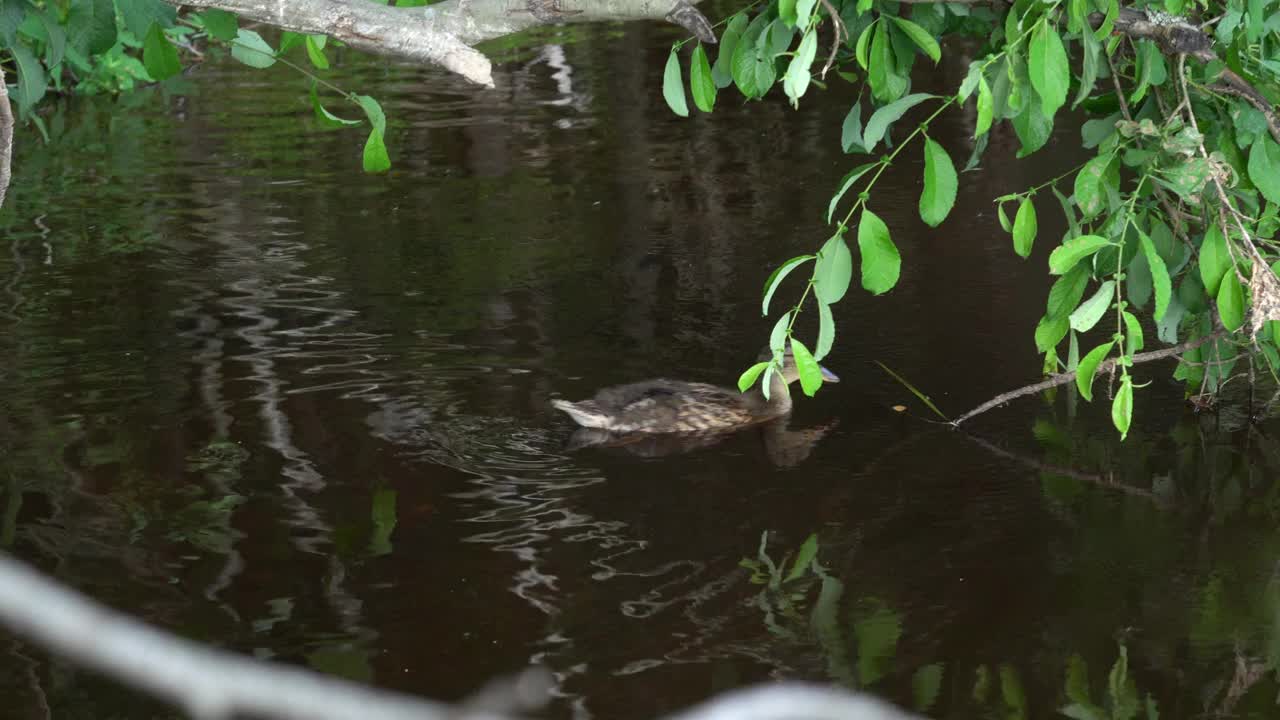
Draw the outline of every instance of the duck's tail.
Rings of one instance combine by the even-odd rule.
[[[585,402],[581,403],[576,403],[555,399],[550,402],[554,407],[567,413],[576,422],[584,428],[608,428],[608,417],[601,412],[591,404]]]

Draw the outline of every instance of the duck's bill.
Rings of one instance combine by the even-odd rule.
[[[840,382],[840,378],[830,370],[823,366],[819,366],[819,367],[823,381],[829,383],[835,383]]]

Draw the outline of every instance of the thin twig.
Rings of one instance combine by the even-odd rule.
[[[1015,399],[1040,392],[1072,382],[1077,375],[1077,371],[1069,371],[1051,377],[1043,381],[1000,394],[957,418],[951,423],[956,427],[974,417]],[[1167,348],[1132,355],[1132,365],[1174,356],[1195,348],[1225,335],[1227,330],[1220,328],[1213,333]],[[1097,367],[1096,372],[1100,373],[1110,371],[1116,364],[1116,359],[1112,358],[1101,363]]]
[[[829,0],[820,0],[828,12],[832,20],[834,33],[830,55],[821,72],[820,76],[823,80],[836,60],[837,54],[842,41],[846,42],[850,39],[848,31],[840,17],[838,11]]]

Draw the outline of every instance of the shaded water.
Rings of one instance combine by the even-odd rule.
[[[943,717],[1045,717],[1071,702],[1108,703],[1107,675],[1125,641],[1135,697],[1152,698],[1165,717],[1274,713],[1277,648],[1277,425],[1190,415],[1163,367],[1146,366],[1134,433],[1120,445],[1105,413],[1070,396],[1024,400],[975,421],[978,440],[890,410],[897,403],[925,412],[871,362],[879,359],[922,386],[951,414],[1036,377],[1032,330],[1044,307],[1044,240],[1060,233],[1045,202],[1037,257],[1019,262],[996,223],[990,199],[1071,167],[1070,149],[1014,162],[1012,137],[996,137],[985,170],[965,176],[953,218],[936,231],[915,219],[921,161],[911,157],[877,186],[872,206],[889,224],[905,259],[902,283],[886,298],[853,291],[837,309],[838,343],[827,364],[845,379],[798,405],[791,430],[831,426],[809,455],[778,464],[756,432],[686,455],[650,459],[616,451],[565,452],[570,425],[548,400],[588,396],[599,386],[662,374],[729,384],[754,356],[772,321],[759,317],[759,286],[778,261],[819,247],[829,193],[853,161],[839,153],[839,125],[854,92],[839,82],[792,112],[780,98],[744,105],[725,95],[713,117],[673,118],[660,99],[660,67],[673,32],[638,26],[550,31],[499,54],[498,91],[477,92],[436,72],[354,61],[336,80],[384,102],[395,169],[380,178],[357,173],[362,135],[313,129],[302,84],[283,67],[262,73],[215,62],[195,73],[188,97],[141,92],[117,102],[85,98],[54,109],[49,147],[21,136],[0,259],[0,542],[64,582],[153,623],[210,643],[431,697],[457,700],[496,675],[541,662],[558,677],[551,717],[648,718],[734,686],[780,677],[834,680]],[[20,717],[170,717],[175,713],[0,634],[0,703]],[[778,593],[762,582],[768,562],[781,563],[814,534],[821,571],[801,569]],[[973,119],[946,115],[932,134],[963,161]],[[939,70],[937,90],[958,84],[958,63]]]

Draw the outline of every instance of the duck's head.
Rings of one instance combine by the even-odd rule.
[[[783,360],[781,376],[784,382],[789,385],[799,379],[799,373],[791,347],[789,344],[783,354]],[[836,383],[840,381],[839,376],[824,366],[818,365],[824,383]],[[767,362],[774,356],[771,348],[765,348],[758,357],[759,362]]]

